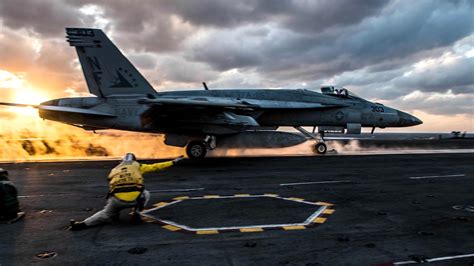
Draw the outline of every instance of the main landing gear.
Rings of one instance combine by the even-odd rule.
[[[216,138],[213,136],[208,136],[203,140],[202,141],[194,140],[189,142],[186,147],[186,152],[187,156],[191,159],[201,159],[205,157],[207,153],[208,150],[212,150],[216,148]]]
[[[314,131],[314,129],[312,133],[299,126],[293,127],[307,137],[307,139],[313,140],[317,141],[313,148],[314,153],[321,154],[325,154],[327,151],[327,145],[325,144],[324,137],[324,132],[318,132],[315,136]]]
[[[320,154],[325,154],[327,151],[327,147],[325,143],[323,142],[319,142],[321,143],[316,143],[316,145],[314,147],[314,152]]]

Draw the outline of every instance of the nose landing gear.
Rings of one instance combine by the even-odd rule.
[[[307,137],[307,139],[314,140],[316,141],[316,143],[313,148],[313,151],[318,154],[325,154],[327,151],[327,145],[325,144],[324,137],[324,132],[319,132],[315,135],[313,131],[313,133],[309,132],[303,128],[299,126],[295,127],[293,127]]]

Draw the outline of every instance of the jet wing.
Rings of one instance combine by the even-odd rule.
[[[202,107],[206,107],[213,108],[219,107],[220,108],[252,109],[252,105],[245,103],[231,100],[231,99],[216,97],[198,97],[194,98],[167,98],[149,99],[145,99],[139,100],[139,103],[149,104],[153,105],[173,106]]]
[[[154,99],[140,99],[138,103],[149,104],[155,106],[179,106],[193,108],[218,108],[241,109],[253,110],[262,109],[321,109],[347,107],[345,105],[334,105],[336,104],[329,105],[318,103],[305,102],[285,101],[267,100],[245,99],[238,99],[219,97],[169,97],[161,97]]]
[[[324,109],[335,108],[346,107],[346,105],[329,104],[325,104],[308,102],[283,101],[264,100],[258,101],[260,100],[253,100],[251,101],[255,101],[258,105],[260,109]]]
[[[17,107],[31,107],[35,108],[39,110],[57,112],[76,114],[88,115],[106,117],[115,117],[116,115],[98,111],[90,109],[77,108],[73,107],[60,106],[42,105],[21,104],[17,103],[8,103],[0,102],[0,105],[10,106]]]
[[[247,129],[260,126],[254,118],[266,110],[324,109],[344,107],[344,105],[326,105],[319,103],[247,99],[242,99],[226,97],[186,96],[166,96],[168,97],[148,98],[143,98],[138,100],[139,103],[149,105],[148,110],[141,114],[142,125],[153,127],[153,125],[174,128],[179,127],[183,129],[203,128],[206,127],[205,131],[211,134],[237,133]]]

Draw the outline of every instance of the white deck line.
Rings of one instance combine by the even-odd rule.
[[[451,177],[462,177],[467,176],[464,174],[453,174],[449,175],[442,175],[426,176],[421,176],[409,177],[409,179],[414,179],[412,180],[421,179],[438,178]]]
[[[323,184],[340,183],[344,183],[351,182],[351,180],[335,180],[333,181],[320,181],[308,182],[290,183],[283,183],[278,185],[283,186],[289,186],[302,185],[319,184]]]
[[[464,255],[450,256],[427,259],[426,260],[427,262],[431,262],[448,260],[457,259],[463,258],[474,257],[474,254],[466,254]],[[404,261],[400,262],[395,262],[392,264],[397,265],[414,264],[418,264],[418,262],[412,261]]]
[[[197,191],[201,191],[206,189],[204,188],[181,188],[177,189],[166,189],[156,190],[152,190],[148,191],[151,193],[164,192],[180,192]]]
[[[25,198],[42,197],[60,197],[76,195],[83,195],[81,194],[40,194],[38,195],[19,195],[18,198]]]

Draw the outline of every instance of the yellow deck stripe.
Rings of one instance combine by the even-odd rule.
[[[286,199],[289,199],[287,200],[299,201],[303,201],[305,200],[301,198],[291,197]]]
[[[333,209],[325,209],[323,212],[323,214],[332,214],[336,211]]]
[[[202,198],[218,198],[221,196],[217,195],[206,195]]]
[[[251,195],[249,194],[236,194],[233,196],[238,197],[248,197]]]
[[[143,219],[141,220],[147,223],[154,223],[155,221],[155,220],[151,218],[146,216],[142,216],[141,218]]]
[[[283,229],[286,230],[299,230],[306,229],[306,227],[304,226],[298,225],[300,226],[283,226]]]
[[[162,228],[172,231],[178,231],[183,229],[172,225],[164,225],[166,226],[162,226]]]
[[[168,202],[160,202],[158,203],[153,205],[153,206],[158,207],[160,207],[168,204]]]
[[[276,197],[279,195],[275,194],[265,193],[264,196],[272,197]]]
[[[242,228],[241,227],[240,232],[260,232],[264,231],[263,228]]]
[[[315,204],[322,206],[333,206],[333,204],[325,202],[316,202]]]
[[[199,235],[204,234],[216,234],[220,233],[216,230],[200,230],[195,232],[197,233],[195,234],[201,234]]]
[[[189,196],[180,196],[182,197],[176,197],[172,199],[174,200],[180,200],[189,199]]]
[[[313,223],[320,223],[321,224],[325,222],[326,220],[326,218],[319,217],[315,219],[314,218]]]

